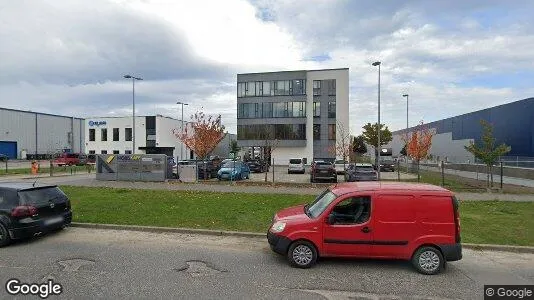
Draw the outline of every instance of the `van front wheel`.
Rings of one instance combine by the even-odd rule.
[[[317,259],[317,251],[314,245],[309,242],[305,241],[296,241],[291,245],[287,254],[287,258],[292,266],[300,268],[309,268],[315,264]]]
[[[412,263],[417,270],[419,272],[426,275],[434,275],[439,273],[443,270],[444,266],[444,260],[443,256],[439,250],[433,247],[426,246],[418,249],[415,253],[412,258]]]

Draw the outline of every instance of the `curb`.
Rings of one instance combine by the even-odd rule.
[[[163,233],[201,234],[202,235],[229,236],[255,238],[266,238],[266,233],[244,232],[202,229],[182,228],[165,227],[128,225],[104,224],[71,222],[71,227],[98,229],[121,230],[140,231],[144,232]],[[485,244],[478,244],[462,243],[462,247],[465,249],[469,249],[481,251],[499,251],[519,253],[530,253],[534,254],[534,247],[522,246],[501,245]]]
[[[203,229],[183,228],[163,227],[149,226],[127,225],[104,224],[71,222],[71,227],[89,228],[96,229],[126,230],[159,233],[171,233],[194,234],[225,236],[247,237],[252,238],[266,238],[266,233],[243,232],[216,230]]]

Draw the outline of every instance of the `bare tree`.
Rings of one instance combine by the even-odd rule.
[[[352,146],[350,136],[350,130],[344,126],[343,122],[337,121],[336,128],[337,133],[335,144],[328,148],[328,152],[333,155],[337,157],[341,157],[343,160],[343,168],[346,169],[346,162],[352,152]]]
[[[274,130],[274,126],[264,126],[264,130],[260,132],[259,138],[260,138],[263,150],[264,159],[268,159],[269,163],[272,162],[272,154],[278,146],[280,141],[276,138]],[[274,162],[272,166],[273,174],[273,184],[274,182]],[[268,172],[265,172],[265,183],[267,180]]]

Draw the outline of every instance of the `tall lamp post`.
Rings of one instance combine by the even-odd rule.
[[[135,81],[138,80],[143,80],[142,78],[133,76],[128,74],[123,76],[124,78],[128,79],[132,79],[132,108],[133,106],[132,113],[133,122],[132,125],[132,154],[136,154],[135,143]]]
[[[183,135],[184,120],[183,122],[184,105],[186,106],[189,105],[189,104],[178,101],[176,104],[181,105],[181,111],[182,115],[181,118],[181,132]],[[181,147],[180,156],[180,160],[183,160],[183,141],[181,141]]]
[[[378,121],[377,146],[378,146],[377,153],[377,161],[378,177],[379,182],[381,178],[380,165],[381,144],[380,138],[381,136],[381,130],[380,109],[380,74],[381,62],[377,61],[372,64],[372,66],[378,66]]]
[[[408,115],[408,110],[409,96],[408,94],[404,94],[401,96],[406,97],[406,131],[406,138],[408,138],[408,130],[409,126]],[[407,164],[406,170],[408,174],[409,169],[407,155],[406,157],[406,166]],[[407,152],[407,149],[406,150]]]

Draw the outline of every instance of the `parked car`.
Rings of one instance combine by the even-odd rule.
[[[315,161],[311,168],[310,181],[311,182],[313,183],[318,181],[319,180],[325,180],[333,182],[337,182],[337,175],[336,170],[333,164],[329,162],[319,161]]]
[[[396,166],[395,161],[387,159],[385,159],[381,161],[380,166],[380,171],[389,172],[394,172]]]
[[[80,160],[80,155],[82,154],[74,153],[61,153],[52,163],[59,166],[63,166],[68,165],[68,166],[75,165],[81,165],[86,163],[87,159],[85,157],[85,160]]]
[[[4,154],[0,154],[0,161],[4,162],[9,160],[9,157],[8,156]]]
[[[51,230],[63,228],[71,224],[72,216],[70,200],[57,186],[49,185],[35,185],[31,183],[0,183],[0,247],[8,245],[13,240],[26,238],[41,234]]]
[[[216,178],[218,174],[218,168],[216,167],[212,161],[198,161],[197,164],[198,178],[201,179],[207,179]]]
[[[269,168],[266,162],[265,161],[256,159],[257,160],[250,160],[245,163],[248,165],[251,172],[256,172],[261,173],[270,171],[269,170]]]
[[[337,160],[335,161],[335,165],[336,173],[339,174],[345,174],[347,166],[350,164],[346,161],[342,160]]]
[[[348,182],[363,181],[378,181],[378,174],[372,164],[368,163],[357,163],[355,164],[350,164],[347,170],[347,174],[346,179]]]
[[[277,212],[274,216],[267,235],[268,242],[273,251],[286,256],[291,265],[300,268],[308,268],[314,265],[318,257],[350,257],[384,259],[398,259],[411,261],[416,270],[423,274],[432,275],[442,271],[447,261],[456,261],[462,259],[462,251],[460,231],[459,203],[452,192],[441,187],[424,184],[390,183],[365,182],[356,184],[352,183],[343,183],[329,187],[311,203],[288,208]]]
[[[299,173],[304,174],[305,172],[305,165],[303,159],[299,158],[293,158],[289,160],[288,170],[288,174],[293,173]]]
[[[240,161],[232,161],[228,162],[221,166],[220,170],[218,171],[217,178],[220,180],[235,180],[248,179],[250,176],[250,170],[247,164]]]

